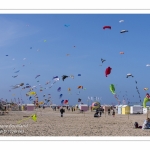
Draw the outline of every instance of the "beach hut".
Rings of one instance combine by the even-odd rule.
[[[89,109],[87,104],[80,104],[79,106],[79,110],[84,111],[90,110]]]
[[[143,107],[139,105],[132,105],[134,106],[130,106],[130,114],[142,114],[143,112]]]
[[[34,109],[34,104],[27,104],[27,111],[33,111]]]
[[[118,105],[117,110],[118,110],[118,114],[122,114],[122,106],[124,105]]]
[[[126,105],[123,105],[122,108],[122,114],[126,115],[124,114],[130,114],[130,106]]]

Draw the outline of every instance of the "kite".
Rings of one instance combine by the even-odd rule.
[[[111,26],[104,26],[103,29],[111,29]]]
[[[146,108],[146,104],[149,100],[150,102],[150,96],[147,92],[145,99],[144,97],[143,106],[145,108]]]
[[[63,26],[67,27],[71,26],[66,24]]]
[[[23,58],[23,60],[26,60],[26,58]]]
[[[111,94],[115,94],[115,88],[113,84],[110,85],[110,91],[113,93]]]
[[[27,120],[31,118],[32,118],[32,120],[36,122],[37,120],[37,116],[38,115],[34,114],[30,116],[25,119],[23,119],[17,122],[20,123],[25,120]]]
[[[8,56],[7,54],[6,56]]]
[[[64,100],[62,100],[61,103],[62,105],[64,102]]]
[[[133,75],[129,73],[130,74],[127,74],[126,78],[130,77],[128,76],[135,77]]]
[[[57,90],[59,93],[61,91],[61,87],[60,86]]]
[[[58,81],[59,80],[58,76],[54,77],[53,78],[54,81]]]
[[[70,87],[69,89],[68,87],[68,91],[71,91]]]
[[[81,74],[78,74],[78,76],[81,76]]]
[[[32,47],[29,48],[32,49]]]
[[[14,60],[15,60],[15,58],[11,59]]]
[[[31,102],[33,100],[31,96],[30,95],[29,99]]]
[[[120,33],[124,33],[129,31],[128,30],[121,30]]]
[[[101,58],[102,63],[105,61],[107,61]]]
[[[148,88],[144,88],[145,91],[149,89]]]
[[[59,98],[61,98],[63,95],[64,94],[60,94]]]
[[[46,42],[46,40],[43,41]]]
[[[63,75],[62,78],[63,82],[64,80],[65,79],[69,76]]]
[[[30,88],[32,86],[26,86],[26,88]]]
[[[74,75],[70,75],[70,77],[74,79]]]
[[[24,84],[25,83],[21,83],[20,86],[23,86]]]
[[[64,100],[64,104],[68,104],[68,100]]]
[[[124,54],[124,52],[120,52],[120,54]]]
[[[50,82],[51,81],[47,81],[45,85],[49,84]]]
[[[30,92],[29,92],[25,95],[28,96],[36,95],[36,92],[32,91]]]
[[[106,67],[105,74],[106,78],[108,74],[109,75],[111,72],[112,68],[108,67],[107,69]]]
[[[78,102],[81,102],[81,99],[79,97]]]
[[[13,73],[17,73],[21,70],[19,70]]]
[[[20,85],[11,86],[14,87],[11,89],[15,89],[20,87]]]
[[[78,89],[83,89],[83,86],[78,86]]]
[[[71,54],[66,54],[66,56],[69,56]]]
[[[150,66],[150,64],[145,65],[148,66]]]
[[[11,77],[16,78],[18,75],[14,76]]]
[[[41,75],[37,75],[35,78],[35,79],[40,76]]]
[[[124,20],[120,20],[119,23],[125,22],[124,21]]]

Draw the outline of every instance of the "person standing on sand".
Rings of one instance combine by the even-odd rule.
[[[112,116],[113,114],[113,118],[115,116],[115,112],[113,108]]]
[[[61,116],[62,118],[63,116],[64,111],[65,112],[62,106],[60,110]]]
[[[73,106],[72,108],[72,113],[73,111]]]
[[[108,109],[108,115],[110,115],[110,109]]]

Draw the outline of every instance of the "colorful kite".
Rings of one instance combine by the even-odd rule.
[[[113,84],[110,85],[110,91],[113,93],[111,94],[115,94],[115,88]]]
[[[111,72],[112,68],[111,67],[107,67],[109,68],[106,68],[105,73],[106,78]]]

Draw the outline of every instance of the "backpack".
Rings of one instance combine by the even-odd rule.
[[[134,124],[135,128],[138,128],[138,123],[136,121]]]

